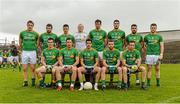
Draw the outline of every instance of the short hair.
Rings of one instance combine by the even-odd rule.
[[[66,41],[67,42],[69,40],[73,41],[72,40],[71,38],[67,38]]]
[[[53,28],[52,24],[47,24],[46,27],[50,27]]]
[[[149,26],[153,27],[151,26],[156,26],[157,28],[157,24],[155,23],[153,23]]]
[[[48,38],[48,42],[49,40],[53,40],[54,43],[54,39],[52,38]]]
[[[132,24],[131,27],[132,28],[133,27],[137,27],[137,25],[136,24]]]
[[[109,38],[108,43],[110,42],[114,42],[114,40],[110,39]]]
[[[115,19],[113,23],[117,22],[120,23],[120,21],[116,19],[116,21]]]
[[[89,37],[87,40],[86,38],[86,43],[89,41],[91,41],[92,44],[92,41]]]
[[[128,46],[130,43],[134,43],[135,45],[135,41],[130,41],[129,43],[128,41]]]
[[[101,25],[102,21],[98,19],[94,21],[96,22],[94,23],[98,23],[98,21]]]
[[[64,24],[63,27],[68,27],[69,29],[69,25],[68,24]]]
[[[32,23],[34,27],[34,22],[32,20],[28,20],[27,23],[27,24]]]

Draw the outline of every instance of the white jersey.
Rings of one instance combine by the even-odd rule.
[[[77,50],[78,48],[78,51],[81,51],[86,48],[86,44],[87,34],[83,32],[83,33],[76,32],[74,35],[75,39],[76,47]]]

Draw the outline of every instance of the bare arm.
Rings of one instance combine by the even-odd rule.
[[[77,66],[79,63],[79,58],[80,57],[76,56],[76,60],[74,64],[73,65],[73,66]]]

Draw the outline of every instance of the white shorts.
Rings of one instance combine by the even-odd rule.
[[[37,56],[36,51],[22,51],[22,57],[21,55],[22,63],[23,64],[36,64]]]
[[[1,58],[0,56],[0,62],[4,61],[3,60],[2,56]]]
[[[12,56],[8,57],[7,56],[7,61],[10,62],[12,61]]]
[[[8,61],[14,62],[12,61],[19,62],[19,56],[13,56],[9,57],[9,60]]]
[[[145,63],[149,65],[156,65],[158,61],[159,57],[159,55],[146,55],[146,59]]]
[[[99,52],[98,53],[99,61],[103,60],[103,51]]]

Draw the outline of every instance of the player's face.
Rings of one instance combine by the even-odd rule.
[[[66,35],[69,31],[69,27],[63,27],[63,30]]]
[[[34,24],[30,23],[27,24],[27,29],[28,31],[32,31],[33,30]]]
[[[46,28],[47,33],[51,33],[52,31],[52,27],[48,26]]]
[[[54,44],[53,40],[48,40],[48,48],[50,48],[54,47]]]
[[[132,25],[131,30],[134,35],[137,31],[137,27],[136,26],[133,26]]]
[[[128,48],[129,50],[133,50],[135,47],[135,43],[129,43]]]
[[[151,26],[150,29],[151,29],[151,33],[155,33],[157,29],[157,26]]]
[[[108,42],[108,46],[111,51],[114,47],[114,42]]]
[[[81,24],[79,25],[78,26],[78,32],[83,32],[84,28],[85,27]]]
[[[114,25],[114,29],[118,29],[120,24],[118,23],[120,22],[114,22],[113,27]]]
[[[95,25],[96,29],[100,29],[101,27],[101,23],[100,22],[96,22]]]
[[[90,49],[92,46],[92,42],[91,41],[87,41],[87,43],[86,44],[88,49]]]
[[[67,40],[66,43],[67,47],[70,48],[72,47],[72,40]]]

